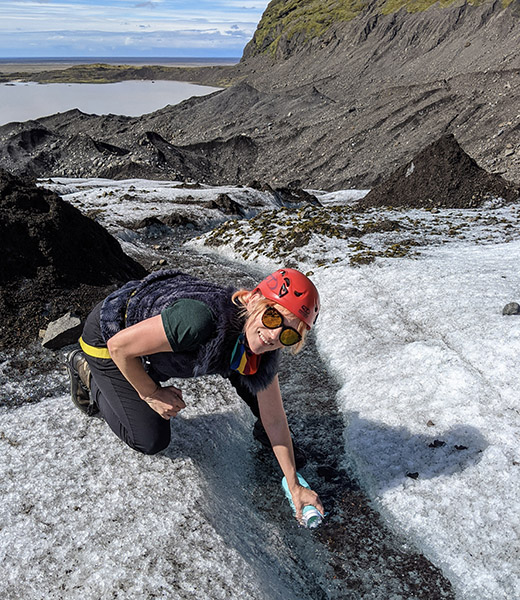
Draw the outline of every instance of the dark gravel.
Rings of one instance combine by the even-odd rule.
[[[517,201],[519,196],[519,189],[508,182],[499,175],[490,173],[482,169],[460,146],[451,133],[434,142],[393,173],[380,184],[374,187],[357,205],[361,208],[388,206],[397,207],[426,208],[478,208],[485,202],[500,199],[507,201]]]

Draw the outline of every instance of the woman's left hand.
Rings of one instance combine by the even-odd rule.
[[[296,519],[301,522],[303,507],[307,505],[313,505],[319,510],[322,515],[324,514],[324,509],[317,493],[305,487],[299,485],[291,490],[290,489],[292,498],[296,511]]]

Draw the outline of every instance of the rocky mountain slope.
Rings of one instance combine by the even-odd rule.
[[[63,200],[56,194],[25,182],[19,178],[0,170],[0,254],[2,261],[0,276],[0,351],[13,346],[23,346],[37,337],[39,329],[71,309],[84,319],[92,306],[106,296],[107,290],[130,279],[143,277],[147,270],[123,252],[118,242],[100,225]]]
[[[506,182],[500,175],[489,173],[477,165],[475,161],[465,153],[457,143],[454,136],[450,134],[431,144],[412,159],[395,171],[380,184],[376,185],[359,203],[360,207],[374,207],[383,206],[425,208],[453,207],[464,208],[476,208],[488,201],[492,203],[499,198],[509,202],[517,202],[519,195],[518,188]]]
[[[429,2],[317,2],[313,0],[275,0],[268,5],[254,38],[246,48],[243,60],[225,76],[235,84],[222,91],[137,118],[86,115],[73,111],[31,122],[0,126],[0,165],[14,173],[39,176],[51,175],[196,179],[207,183],[247,183],[256,180],[274,185],[328,189],[372,187],[430,143],[451,132],[462,146],[484,169],[502,174],[507,180],[520,181],[520,26],[518,0],[507,5],[500,2],[433,4]]]

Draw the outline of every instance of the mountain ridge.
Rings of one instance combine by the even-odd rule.
[[[438,3],[419,13],[403,9],[384,15],[378,2],[371,2],[355,19],[332,23],[322,34],[299,44],[289,53],[278,58],[269,52],[253,55],[245,51],[240,63],[226,71],[231,87],[136,118],[65,113],[22,124],[0,126],[0,166],[15,173],[36,176],[107,176],[192,179],[211,184],[263,181],[273,186],[295,186],[330,190],[352,187],[372,187],[434,140],[451,133],[481,167],[520,182],[520,0],[515,0],[504,8],[499,0],[491,0],[475,6],[461,1],[441,7]],[[152,134],[158,134],[165,143],[158,149]],[[295,4],[294,0],[277,1],[274,5]],[[241,157],[240,147],[247,147],[247,156]],[[87,143],[79,134],[90,136],[92,143]],[[309,2],[298,1],[300,8]],[[242,137],[246,145],[236,143]]]
[[[323,37],[334,24],[348,23],[369,10],[372,16],[387,16],[403,10],[409,13],[424,12],[436,5],[442,9],[455,5],[463,5],[459,0],[384,0],[372,3],[366,0],[272,0],[264,12],[253,37],[244,50],[244,59],[260,54],[268,53],[278,58],[286,58],[313,39]],[[465,3],[469,8],[491,3],[486,0],[469,0]],[[506,8],[515,0],[500,0],[500,9]]]

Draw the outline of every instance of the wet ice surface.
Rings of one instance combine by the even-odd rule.
[[[516,207],[501,207],[484,211],[396,212],[392,216],[431,233],[416,259],[378,259],[374,264],[355,269],[343,263],[318,267],[315,260],[329,250],[326,239],[316,237],[300,251],[302,269],[312,268],[323,299],[323,311],[316,329],[318,352],[311,343],[303,355],[288,359],[281,379],[292,429],[311,459],[302,473],[319,492],[332,514],[327,525],[315,534],[297,528],[280,486],[280,474],[271,456],[251,440],[252,417],[225,383],[215,378],[182,384],[189,406],[173,424],[173,443],[162,457],[144,457],[130,451],[97,419],[86,419],[68,403],[63,369],[47,369],[53,354],[32,352],[0,363],[2,490],[0,554],[10,578],[0,586],[4,598],[126,598],[130,597],[189,598],[435,599],[453,597],[448,584],[413,548],[419,546],[455,583],[458,599],[503,600],[518,597],[518,415],[520,318],[501,316],[502,305],[518,299],[518,242],[502,243],[515,238]],[[101,187],[86,193],[69,181],[70,199],[84,211],[99,210],[97,217],[124,240],[125,250],[151,262],[162,257],[166,265],[246,288],[275,265],[264,256],[245,262],[231,243],[206,256],[177,246],[179,237],[195,235],[150,228],[139,234],[117,225],[152,203],[138,200],[100,206]],[[387,520],[403,537],[390,534],[351,477],[356,476]],[[119,197],[152,184],[116,182]],[[334,239],[332,252],[346,258],[356,250]],[[453,235],[455,221],[461,225],[474,217],[464,235]],[[375,248],[389,242],[376,233],[370,242]],[[243,189],[228,190],[231,196],[245,193]]]
[[[328,362],[343,384],[338,396],[339,407],[349,416],[346,437],[350,463],[382,511],[423,548],[436,565],[441,566],[465,598],[507,599],[519,596],[520,570],[518,559],[520,470],[519,436],[520,430],[519,390],[520,318],[502,316],[503,305],[519,298],[518,262],[520,242],[506,244],[436,248],[426,252],[423,259],[415,261],[389,261],[376,267],[343,272],[328,270],[316,278],[320,289],[342,289],[333,297],[326,298],[318,342],[322,354],[332,347]],[[341,320],[341,333],[334,325]]]
[[[315,534],[297,527],[280,487],[281,475],[271,454],[251,439],[253,417],[231,388],[218,377],[176,382],[183,390],[187,407],[172,424],[172,442],[165,454],[149,458],[128,450],[99,419],[88,419],[73,407],[63,389],[66,378],[63,368],[48,371],[49,353],[32,347],[26,357],[33,357],[31,377],[17,377],[17,368],[28,368],[22,357],[3,363],[2,384],[11,383],[10,392],[3,385],[0,436],[3,457],[0,488],[2,492],[0,555],[10,578],[0,585],[3,598],[204,598],[269,599],[450,598],[449,587],[435,570],[381,525],[363,496],[341,468],[343,420],[334,403],[336,389],[311,342],[302,357],[286,358],[283,390],[291,423],[297,438],[309,455],[309,464],[301,471],[320,492],[331,514],[328,524]],[[170,257],[171,262],[189,263],[189,270],[223,282],[232,279],[249,288],[255,280],[240,266],[182,252]],[[54,398],[35,399],[47,386],[55,391]]]
[[[164,455],[148,459],[128,451],[99,419],[83,419],[63,396],[6,412],[2,416],[3,471],[2,476],[2,562],[7,578],[0,584],[3,598],[106,598],[111,597],[240,598],[304,598],[316,583],[303,581],[288,559],[286,545],[280,540],[280,524],[266,524],[266,517],[250,508],[254,504],[252,479],[253,455],[248,452],[250,423],[244,411],[219,382],[206,382],[195,389],[183,385],[189,407],[172,425],[174,441]],[[319,556],[311,556],[316,576],[321,572]]]

